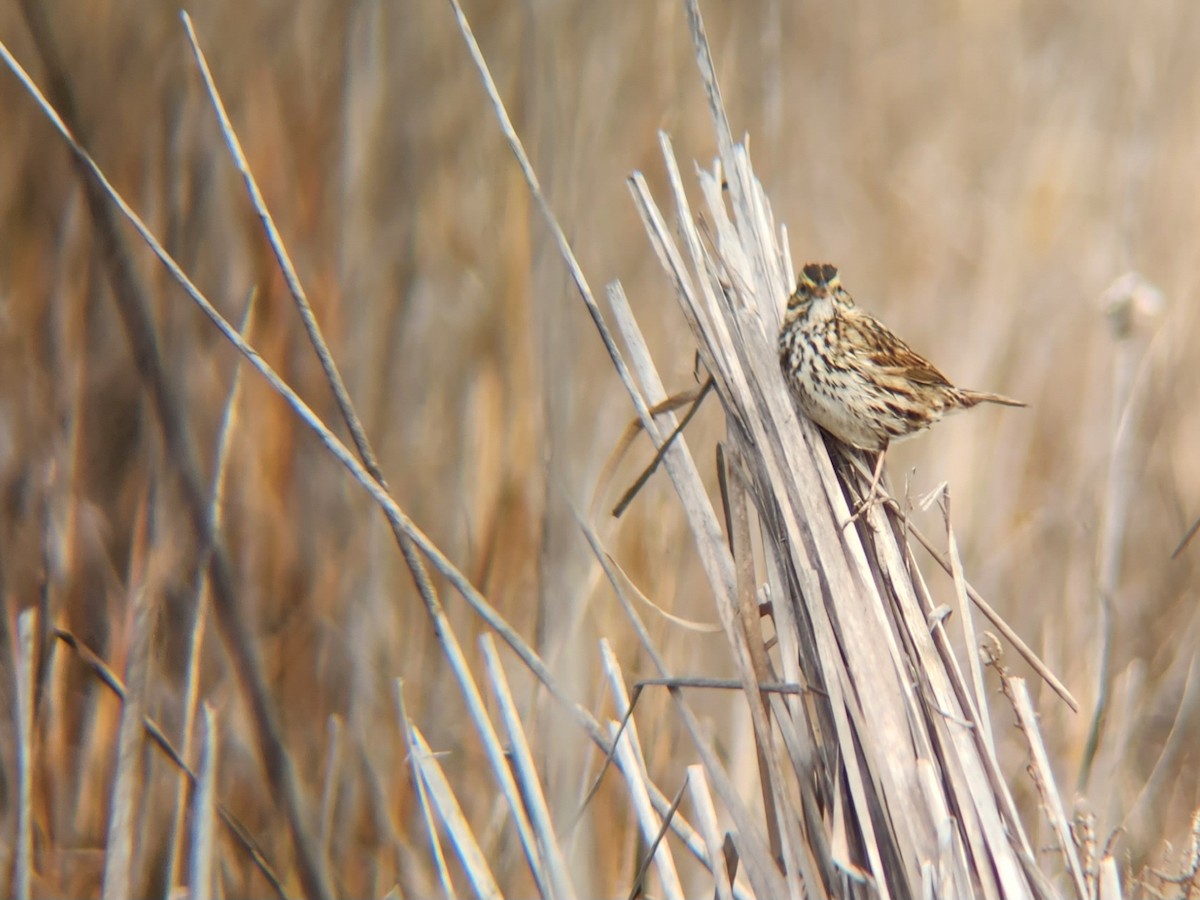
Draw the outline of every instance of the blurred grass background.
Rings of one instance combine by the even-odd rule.
[[[1123,421],[1132,451],[1110,643],[1111,705],[1079,808],[1094,811],[1101,840],[1120,825],[1132,865],[1159,859],[1164,841],[1185,838],[1200,786],[1199,730],[1197,545],[1168,558],[1200,506],[1196,234],[1200,234],[1200,8],[1186,2],[810,4],[752,0],[704,4],[726,103],[789,233],[794,261],[835,261],[851,293],[960,384],[1024,398],[1029,411],[978,410],[892,453],[891,482],[919,496],[948,479],[968,577],[1064,678],[1085,709],[1076,716],[1043,691],[1042,720],[1064,788],[1077,783],[1099,682],[1103,626],[1097,566],[1113,437],[1117,347],[1098,298],[1114,278],[1133,268],[1162,290],[1163,306],[1135,317],[1136,387]],[[191,11],[225,101],[401,505],[553,665],[582,702],[603,710],[596,639],[608,636],[629,673],[639,672],[638,648],[573,521],[632,411],[508,155],[445,2],[218,2]],[[136,519],[149,502],[155,513],[150,549],[158,608],[151,713],[176,728],[193,549],[170,490],[151,494],[168,468],[102,273],[81,193],[66,152],[13,78],[0,78],[0,532],[6,618],[35,602],[45,580],[55,617],[119,669],[128,650],[128,590]],[[330,861],[342,888],[353,896],[434,885],[397,723],[394,679],[448,771],[514,894],[529,890],[515,845],[499,828],[493,789],[407,573],[377,512],[274,396],[249,375],[233,440],[225,530],[303,784],[316,791],[330,757],[329,716],[345,724]],[[706,165],[716,151],[678,2],[595,4],[470,2],[466,9],[546,190],[593,284],[622,279],[672,389],[692,387],[692,346],[622,182],[634,168],[662,187],[657,130],[669,131],[680,157]],[[250,340],[328,422],[335,408],[214,126],[173,5],[131,0],[78,4],[46,2],[94,156],[226,316],[236,321],[252,288],[260,292]],[[99,883],[118,708],[76,663],[55,659],[35,798],[45,893],[94,894]],[[610,534],[609,545],[640,588],[678,616],[713,621],[707,589],[664,478],[655,479]],[[161,339],[208,462],[236,356],[138,249],[141,274],[153,288]],[[207,639],[203,689],[223,720],[222,794],[284,871],[289,850],[262,779],[223,649]],[[624,804],[602,792],[567,840],[580,889],[599,896],[627,890],[638,841]],[[526,683],[545,785],[565,829],[598,762],[583,738]],[[164,763],[149,757],[139,884],[160,893],[162,847],[150,836],[169,818],[171,784]],[[665,698],[649,693],[638,710],[651,773],[685,766]],[[676,672],[727,673],[723,640],[656,623]],[[755,758],[739,696],[701,699],[749,786]],[[18,8],[0,6],[0,35],[37,78],[40,66]],[[8,835],[15,820],[11,741],[5,740],[0,802]],[[227,889],[261,894],[264,883],[230,852]],[[389,854],[368,794],[381,795],[402,837]],[[717,437],[718,410],[705,411],[689,436],[704,449]],[[451,620],[466,644],[478,625],[447,591]],[[1002,764],[1021,782],[1026,749],[1014,731]],[[645,447],[618,474],[619,492],[649,457]],[[1001,732],[1012,717],[1001,701],[992,707]],[[1027,786],[1027,821],[1037,821],[1037,794]],[[937,510],[916,516],[937,531]]]

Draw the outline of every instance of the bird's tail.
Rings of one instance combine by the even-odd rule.
[[[962,408],[969,408],[982,403],[993,403],[1013,407],[1028,407],[1026,403],[995,393],[966,390],[957,391],[959,401]]]

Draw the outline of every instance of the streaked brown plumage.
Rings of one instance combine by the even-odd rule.
[[[841,283],[834,265],[810,263],[804,267],[789,302],[779,337],[780,365],[797,404],[813,421],[842,442],[861,449],[885,452],[890,442],[915,434],[939,421],[945,414],[987,402],[1020,407],[1026,404],[997,394],[957,388],[940,372],[873,317],[857,308]],[[876,468],[876,482],[882,466],[882,452]]]

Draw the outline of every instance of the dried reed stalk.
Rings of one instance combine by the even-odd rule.
[[[714,380],[727,420],[726,460],[728,538],[723,532],[686,445],[671,449],[663,459],[688,517],[750,706],[758,747],[767,821],[764,834],[733,833],[736,844],[769,844],[790,882],[801,869],[808,896],[1058,897],[1039,864],[997,763],[977,665],[968,681],[952,653],[906,541],[906,524],[895,506],[873,507],[851,529],[847,488],[817,427],[797,414],[778,370],[775,339],[794,270],[745,146],[732,141],[697,5],[688,0],[689,19],[718,137],[720,160],[713,171],[698,171],[703,211],[693,211],[668,138],[662,138],[679,241],[639,173],[629,183],[653,247],[670,277],[707,374]],[[666,398],[641,336],[619,290],[609,293],[642,390],[640,409],[652,408]],[[767,590],[776,645],[767,654],[759,619],[744,612],[761,587]],[[755,568],[742,502],[728,500],[744,488],[766,561]],[[1075,848],[1063,840],[1070,896],[1087,897]],[[775,695],[768,704],[759,687],[769,679],[817,687],[806,695]],[[676,418],[671,413],[642,419],[652,438],[671,432]],[[1061,803],[1044,770],[1039,784],[1061,819]],[[960,597],[967,591],[952,551],[951,562]],[[959,609],[970,639],[974,634],[965,602]],[[750,873],[759,894],[770,885]]]

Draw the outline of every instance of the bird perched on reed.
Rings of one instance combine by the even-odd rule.
[[[876,492],[890,443],[928,428],[950,412],[989,402],[1019,408],[1027,404],[998,394],[957,388],[937,369],[872,316],[858,309],[849,293],[842,286],[835,265],[811,263],[804,266],[788,303],[778,342],[782,372],[801,411],[844,444],[879,453],[865,505]]]

